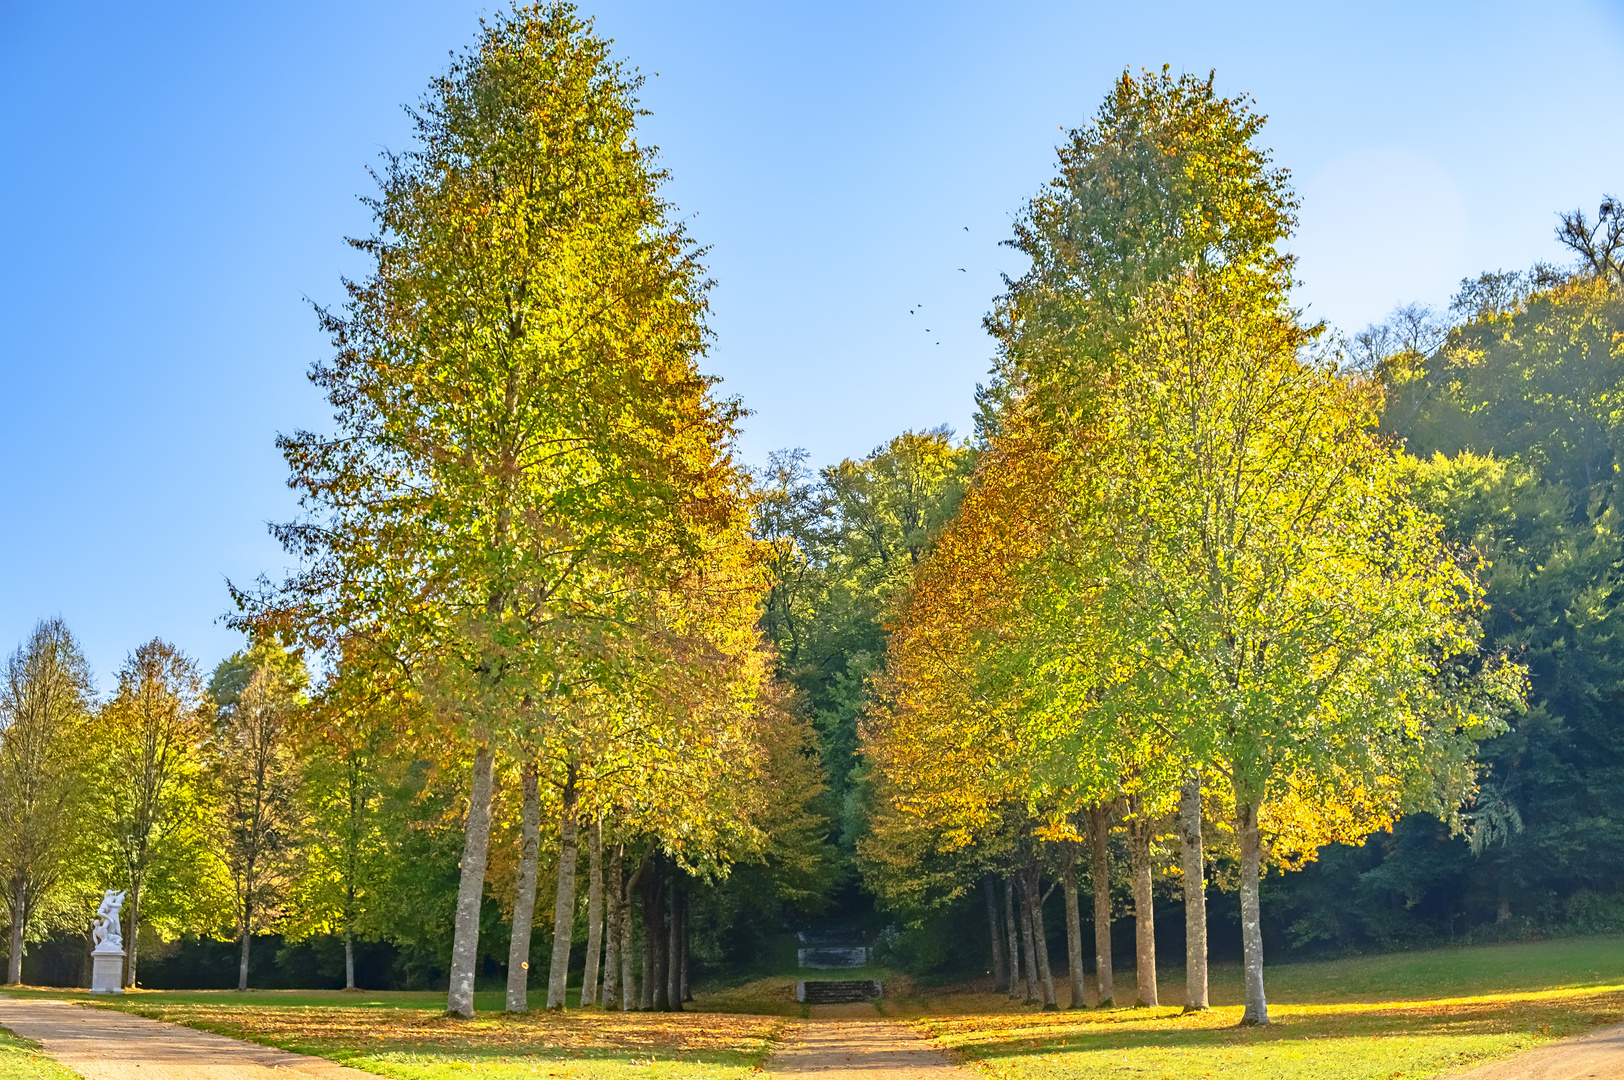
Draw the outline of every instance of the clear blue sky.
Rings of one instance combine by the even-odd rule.
[[[817,464],[863,453],[898,431],[944,423],[968,431],[972,390],[991,357],[978,323],[1015,256],[999,246],[1020,203],[1049,177],[1059,128],[1085,122],[1124,66],[1216,72],[1223,92],[1249,92],[1271,119],[1265,135],[1303,193],[1300,299],[1339,327],[1356,330],[1404,300],[1444,304],[1462,275],[1562,256],[1550,238],[1555,212],[1624,191],[1618,100],[1624,65],[1624,5],[1591,0],[1458,4],[665,3],[594,0],[583,5],[626,58],[648,73],[646,139],[659,145],[674,176],[669,192],[711,251],[717,342],[708,366],[754,410],[741,449],[754,462],[776,447],[806,446]],[[104,693],[128,650],[156,633],[212,665],[237,644],[216,618],[229,606],[223,582],[279,573],[286,561],[263,527],[293,510],[273,435],[326,416],[303,372],[325,347],[303,298],[337,301],[339,275],[361,269],[340,239],[369,227],[357,201],[379,149],[407,145],[401,109],[472,35],[481,5],[458,2],[86,3],[0,0],[0,649],[9,651],[39,616],[61,614],[84,642]]]

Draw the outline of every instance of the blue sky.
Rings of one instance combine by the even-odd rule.
[[[1305,199],[1297,251],[1310,312],[1354,331],[1405,300],[1444,304],[1462,275],[1562,256],[1550,238],[1555,213],[1624,189],[1616,90],[1624,73],[1624,3],[1557,0],[1534,4],[654,3],[603,1],[583,4],[624,57],[647,73],[645,140],[658,144],[674,177],[668,192],[712,254],[715,346],[707,366],[752,409],[741,451],[753,463],[776,447],[805,446],[818,464],[861,454],[898,431],[947,423],[964,433],[991,351],[978,323],[1016,256],[999,245],[1022,201],[1049,177],[1059,129],[1085,122],[1123,67],[1217,72],[1221,91],[1250,93],[1270,119],[1265,136]],[[237,645],[217,619],[228,607],[224,581],[278,573],[287,561],[263,527],[293,511],[273,436],[326,418],[303,373],[325,347],[304,299],[337,301],[339,275],[363,270],[340,238],[366,231],[367,168],[382,148],[407,145],[403,113],[491,5],[421,1],[144,5],[0,0],[0,566],[0,648],[11,649],[39,616],[61,614],[82,639],[105,692],[129,649],[159,634],[211,665]]]

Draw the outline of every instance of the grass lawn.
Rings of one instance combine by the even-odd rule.
[[[603,1013],[594,1010],[549,1014],[540,1009],[542,995],[532,995],[536,1011],[524,1017],[504,1017],[501,992],[476,994],[477,1019],[467,1022],[444,1018],[444,993],[236,992],[155,992],[96,999],[98,1005],[323,1057],[397,1080],[435,1080],[477,1072],[480,1076],[513,1080],[595,1080],[636,1075],[644,1080],[735,1080],[754,1073],[767,1056],[784,1021],[776,1017],[748,1015]]]
[[[951,1054],[1001,1080],[1069,1080],[1092,1077],[1213,1077],[1231,1080],[1364,1080],[1439,1076],[1624,1018],[1624,938],[1605,937],[1412,953],[1270,968],[1268,978],[1274,1024],[1265,1029],[1239,1029],[1240,971],[1216,967],[1212,979],[1214,1010],[1183,1017],[1177,1007],[1050,1013],[1010,1005],[1000,994],[922,990],[899,978],[888,984],[884,1014],[906,1020]],[[472,1023],[443,1019],[444,993],[232,992],[152,992],[96,1000],[102,1005],[329,1058],[398,1080],[439,1080],[469,1072],[517,1080],[607,1080],[620,1077],[740,1080],[763,1064],[788,1017],[800,1014],[789,978],[774,976],[704,994],[695,1005],[709,1011],[670,1015],[574,1011],[506,1019],[499,991],[476,995],[480,1017]],[[1163,971],[1164,997],[1176,1000],[1183,972]],[[60,1080],[64,1073],[35,1071],[16,1076]],[[1119,990],[1131,996],[1132,974],[1119,972]],[[59,998],[85,996],[46,991],[6,991]]]
[[[76,1075],[36,1052],[33,1044],[17,1037],[4,1028],[0,1028],[0,1080],[77,1080]]]
[[[889,1008],[914,1015],[914,1025],[954,1055],[1003,1080],[1046,1080],[1086,1076],[1215,1077],[1225,1080],[1365,1080],[1439,1076],[1624,1019],[1624,938],[1587,939],[1423,952],[1273,968],[1268,972],[1272,1025],[1265,1029],[1239,1029],[1240,972],[1232,967],[1213,970],[1213,1011],[1183,1017],[1174,1007],[1059,1013],[1013,1011],[988,994],[981,1009],[953,1014],[942,1007],[947,1001],[893,1002]],[[1183,972],[1167,971],[1160,982],[1177,997]]]

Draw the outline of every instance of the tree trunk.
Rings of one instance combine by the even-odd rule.
[[[1098,805],[1090,809],[1091,879],[1093,894],[1096,965],[1097,1003],[1099,1007],[1114,1007],[1114,988],[1111,931],[1111,912],[1108,841],[1110,820],[1110,811],[1106,805]]]
[[[631,899],[632,879],[622,885],[618,903],[621,923],[620,928],[620,998],[622,1012],[631,1011],[638,1007],[638,989],[634,973],[634,957],[633,917]]]
[[[602,932],[603,925],[602,836],[601,822],[595,820],[590,827],[587,948],[580,1002],[582,1007],[598,1004],[599,959],[603,948]]]
[[[1066,924],[1069,992],[1070,996],[1068,1009],[1081,1009],[1086,1007],[1086,998],[1080,916],[1077,894],[1076,870],[1077,846],[1073,843],[1066,843],[1062,874],[1062,883]]]
[[[669,887],[664,857],[656,859],[656,868],[649,902],[645,904],[645,932],[652,962],[650,974],[650,1008],[658,1013],[671,1011],[668,981],[669,924],[666,917],[665,895]]]
[[[345,945],[345,991],[355,991],[353,936],[353,931],[346,930],[344,939]]]
[[[475,1015],[473,1001],[475,969],[478,956],[478,935],[489,840],[493,778],[493,755],[489,746],[481,742],[475,751],[463,856],[460,865],[460,879],[455,917],[453,947],[450,967],[447,1015],[470,1019]]]
[[[572,761],[568,767],[562,798],[560,829],[561,844],[555,904],[552,951],[547,996],[548,1011],[565,1009],[575,906],[575,879],[578,856],[577,787],[577,765]]]
[[[1030,880],[1029,901],[1032,911],[1032,923],[1036,946],[1035,955],[1043,998],[1043,1005],[1045,1012],[1058,1009],[1048,952],[1047,940],[1043,920],[1044,895],[1041,891],[1041,872],[1036,866],[1029,871]]]
[[[1241,1025],[1263,1025],[1269,1023],[1263,977],[1263,946],[1261,934],[1259,888],[1261,865],[1261,841],[1258,824],[1258,803],[1256,797],[1246,797],[1236,791],[1236,831],[1240,846],[1241,862],[1241,903],[1245,1000]]]
[[[24,952],[25,906],[26,891],[25,884],[19,879],[14,882],[11,912],[11,934],[7,983],[13,985],[22,984],[22,961]]]
[[[133,989],[136,985],[137,973],[140,908],[141,894],[141,878],[133,875],[129,896],[129,915],[128,920],[129,932],[125,938],[126,963],[125,986]]]
[[[528,1012],[528,979],[538,875],[540,812],[539,780],[535,761],[526,761],[521,770],[522,799],[520,860],[517,868],[508,966],[505,1012],[520,1014]]]
[[[1026,1004],[1041,1003],[1036,960],[1037,955],[1032,917],[1031,890],[1023,872],[1017,875],[1023,940],[1026,952],[1025,968],[1027,996],[1025,1000]]]
[[[683,898],[683,910],[681,940],[681,999],[684,1003],[694,1000],[689,979],[689,965],[691,934],[690,924],[691,904],[691,895],[685,890]]]
[[[643,983],[639,1006],[647,1011],[668,1011],[669,1003],[666,982],[666,960],[667,938],[664,910],[665,892],[665,872],[663,855],[655,854],[645,869],[642,881],[643,947]]]
[[[683,1011],[683,989],[681,983],[682,964],[681,945],[684,916],[685,890],[681,870],[673,866],[669,895],[670,920],[667,936],[667,969],[666,973],[667,1003],[669,1011]]]
[[[238,992],[246,992],[248,988],[248,980],[251,944],[250,919],[251,907],[245,903],[244,911],[245,917],[241,937],[241,942],[239,966],[239,976],[237,988]]]
[[[1129,832],[1135,927],[1137,992],[1136,1006],[1155,1006],[1159,1004],[1157,989],[1150,842],[1155,828],[1144,812],[1142,801],[1138,796],[1129,796]]]
[[[1009,969],[1010,974],[1009,979],[1008,993],[1010,1000],[1017,1000],[1020,996],[1021,970],[1021,952],[1019,945],[1018,918],[1013,877],[1006,877],[1004,884],[1005,899],[1004,910]]]
[[[1208,956],[1200,774],[1192,771],[1181,788],[1180,803],[1180,833],[1186,928],[1186,970],[1185,1013],[1209,1008],[1207,960]]]
[[[623,845],[616,845],[611,851],[605,888],[606,908],[605,916],[606,930],[606,946],[601,996],[599,1000],[604,1009],[610,1008],[619,1002],[618,992],[619,958],[622,947],[620,906],[623,893]]]
[[[983,890],[987,911],[990,935],[991,959],[991,971],[994,981],[994,992],[1007,991],[1009,980],[1008,968],[1001,939],[1002,936],[995,892],[992,877],[983,878]]]

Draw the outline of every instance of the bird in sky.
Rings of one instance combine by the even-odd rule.
[[[959,272],[968,272],[963,268],[958,268]]]

